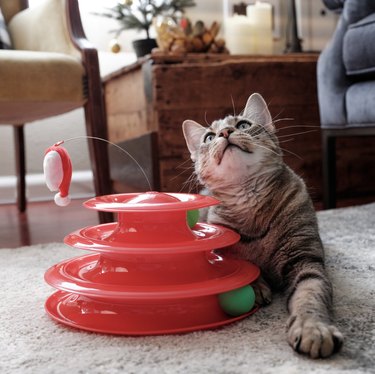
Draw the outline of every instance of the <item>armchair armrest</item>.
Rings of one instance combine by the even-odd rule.
[[[87,39],[83,28],[79,9],[78,0],[66,0],[66,10],[65,8],[68,29],[71,40],[77,49],[81,51],[87,49],[92,49],[97,50],[93,46]]]
[[[343,39],[348,26],[344,18],[341,17],[332,38],[320,55],[318,60],[317,69],[318,95],[321,125],[323,127],[340,127],[346,123],[345,94],[347,89],[350,85],[350,81],[347,78],[343,61],[342,49]]]
[[[80,15],[79,6],[77,0],[66,0],[65,5],[66,18],[69,37],[70,37],[70,40],[76,49],[80,52],[82,61],[86,69],[88,75],[92,75],[96,76],[100,79],[99,63],[97,51],[92,44],[88,41],[84,32]],[[94,84],[97,86],[97,83]]]
[[[87,94],[92,104],[92,108],[104,108],[104,104],[103,89],[101,79],[98,55],[97,51],[87,39],[84,32],[80,15],[78,0],[66,0],[66,13],[67,25],[70,38],[73,44],[81,54],[81,59],[86,71],[86,86]],[[101,125],[97,127],[95,134],[91,133],[88,127],[88,136],[96,135],[94,136],[108,139],[106,116],[104,110],[98,110],[94,113],[86,109],[86,115],[90,121],[93,121],[93,116],[95,116],[96,121]],[[94,146],[91,141],[91,146],[94,147]]]

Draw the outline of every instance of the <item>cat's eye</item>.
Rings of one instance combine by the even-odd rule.
[[[204,138],[204,143],[209,143],[213,141],[215,137],[215,134],[211,132],[209,133],[207,133]]]
[[[239,130],[246,130],[250,128],[251,127],[251,123],[247,121],[243,120],[241,120],[236,124],[236,128]]]

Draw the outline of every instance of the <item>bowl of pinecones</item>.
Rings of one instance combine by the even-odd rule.
[[[182,18],[177,21],[171,17],[159,17],[154,20],[154,25],[156,32],[156,36],[158,47],[161,51],[168,53],[174,53],[178,54],[183,53],[229,53],[225,45],[225,39],[218,37],[220,26],[218,22],[213,22],[210,27],[206,26],[203,21],[198,21],[192,24],[188,18]]]

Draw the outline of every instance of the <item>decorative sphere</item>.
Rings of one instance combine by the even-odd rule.
[[[193,228],[197,223],[199,219],[199,210],[189,210],[191,211],[187,211],[187,222],[190,228]]]
[[[220,306],[224,312],[231,316],[236,317],[246,313],[250,311],[253,307],[255,303],[255,293],[253,289],[250,285],[246,285],[246,286],[223,293],[218,295],[219,301]]]
[[[118,43],[117,39],[112,39],[110,42],[109,46],[112,53],[119,53],[121,49],[121,45]]]

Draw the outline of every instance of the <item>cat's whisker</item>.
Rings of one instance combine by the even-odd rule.
[[[205,122],[207,126],[210,126],[210,124],[207,119],[207,111],[205,111],[204,118]]]
[[[267,147],[256,143],[253,143],[253,145],[257,146],[257,147],[265,149],[270,152],[278,156],[282,156],[283,155],[277,152],[276,152],[270,148]],[[280,147],[280,149],[283,153],[284,152],[291,154],[300,159],[303,160],[303,158],[297,154],[286,149],[284,149]]]
[[[293,138],[289,138],[291,139],[287,139],[279,141],[279,144],[281,144],[294,141],[296,139]]]
[[[295,118],[286,117],[282,117],[284,118],[275,119],[274,118],[272,122],[275,123],[273,124],[283,121],[293,121],[294,119]]]
[[[274,121],[279,119],[278,118],[284,111],[284,109],[281,109],[280,112],[273,117],[273,121],[276,122]]]
[[[191,159],[189,158],[187,159],[181,163],[176,166],[177,169],[179,169],[183,167],[188,163],[190,163],[189,167],[187,168],[193,168],[192,164],[191,163]]]
[[[185,170],[179,173],[170,179],[171,182],[175,180],[181,176],[182,175],[188,172],[188,169]]]
[[[186,188],[188,185],[188,193],[191,193],[192,190],[197,188],[199,186],[199,182],[198,181],[195,173],[194,173],[189,176],[189,177],[182,185],[180,192]]]
[[[236,111],[234,101],[232,94],[230,95],[232,104],[233,112],[233,116],[236,117]]]
[[[277,152],[276,152],[270,148],[259,144],[257,143],[252,143],[253,145],[258,147],[261,148],[265,149],[270,152],[278,156],[281,156],[281,154]]]
[[[170,179],[171,182],[175,180],[181,176],[182,175],[188,172],[189,171],[193,170],[195,168],[192,166],[186,167],[178,166],[177,168],[183,169],[182,171]]]
[[[280,147],[280,149],[283,150],[281,151],[285,153],[285,152],[290,154],[296,157],[301,160],[304,160],[302,159],[304,158],[299,155],[293,152],[286,149]]]
[[[265,124],[261,126],[264,128],[266,128],[271,125],[282,121],[289,120],[291,121],[295,119],[291,118],[283,117],[285,118],[276,119],[272,119],[271,122]],[[278,131],[278,129],[275,130]]]
[[[192,175],[184,182],[183,182],[181,187],[179,191],[179,192],[183,191],[186,187],[186,186],[192,182],[191,177],[192,179]],[[190,191],[190,188],[189,189]]]
[[[294,136],[306,134],[318,131],[315,129],[316,130],[311,130],[305,131],[289,134],[282,135],[278,135],[279,140],[280,139],[292,136]]]
[[[179,166],[181,167],[176,167],[176,169],[180,169],[180,170],[182,169],[183,171],[182,172],[194,170],[194,166]]]
[[[292,126],[279,127],[277,130],[277,131],[282,130],[294,128],[310,128],[319,129],[320,127],[321,126],[313,125],[294,125]]]

